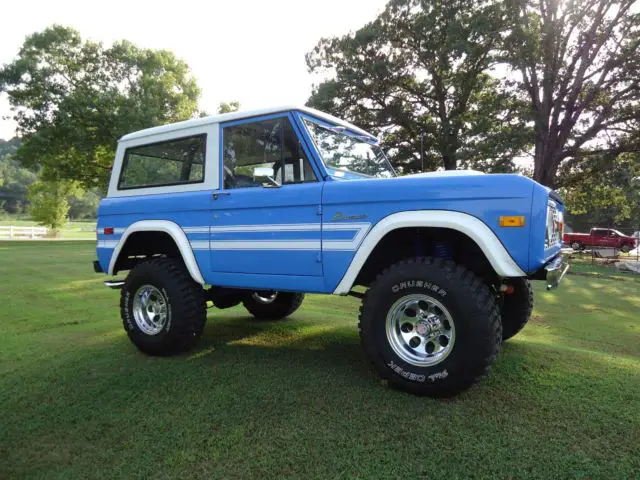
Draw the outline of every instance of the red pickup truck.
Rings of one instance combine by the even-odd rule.
[[[586,247],[602,247],[616,248],[626,253],[636,247],[637,239],[631,236],[628,236],[614,229],[596,228],[592,228],[590,233],[565,233],[563,239],[564,243],[569,245],[575,250],[580,250]]]

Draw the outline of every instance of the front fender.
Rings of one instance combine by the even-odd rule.
[[[525,272],[521,269],[508,252],[493,231],[483,222],[474,216],[460,212],[439,210],[433,211],[423,211],[397,212],[384,218],[376,224],[365,238],[351,262],[345,274],[333,293],[343,295],[349,293],[357,276],[370,254],[387,233],[400,228],[415,227],[435,227],[456,230],[468,236],[478,245],[498,275],[502,277],[519,277],[526,276]]]

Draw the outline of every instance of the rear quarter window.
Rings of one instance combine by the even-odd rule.
[[[123,162],[118,183],[118,190],[199,183],[204,182],[204,160],[206,156],[206,135],[202,134],[127,148],[124,155]]]

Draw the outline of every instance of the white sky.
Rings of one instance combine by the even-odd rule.
[[[169,49],[189,64],[202,91],[200,107],[210,113],[215,113],[220,102],[238,100],[247,109],[284,104],[303,104],[308,99],[314,79],[307,71],[304,56],[323,37],[343,34],[357,29],[374,18],[384,7],[386,0],[261,0],[160,1],[114,0],[96,3],[88,1],[52,0],[16,1],[3,2],[0,10],[3,19],[0,31],[0,64],[5,64],[14,58],[27,35],[55,23],[76,28],[83,37],[109,44],[118,39],[127,39],[141,47]],[[14,135],[15,123],[1,118],[10,114],[6,96],[0,96],[0,139],[8,139]]]

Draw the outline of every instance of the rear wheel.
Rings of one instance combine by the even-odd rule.
[[[389,380],[393,385],[412,393],[434,396],[450,396],[465,390],[485,375],[500,350],[502,335],[499,311],[494,297],[483,281],[465,268],[451,261],[429,258],[417,258],[399,262],[382,272],[371,285],[364,299],[360,314],[360,334],[363,347],[382,378]]]
[[[513,287],[513,293],[504,295],[501,311],[502,327],[502,339],[506,340],[514,336],[521,331],[528,322],[531,316],[533,308],[533,291],[530,281],[525,278],[515,278],[510,282]]]
[[[583,247],[581,243],[576,241],[571,244],[571,248],[576,251],[579,251],[583,249]]]
[[[121,291],[121,314],[125,331],[139,350],[151,355],[169,355],[186,351],[195,345],[202,333],[206,319],[206,303],[203,288],[192,279],[181,261],[167,258],[158,258],[140,263],[131,270]]]
[[[255,318],[269,320],[275,320],[284,318],[295,312],[301,305],[304,298],[304,294],[298,293],[267,291],[254,291],[242,301],[244,306]]]

